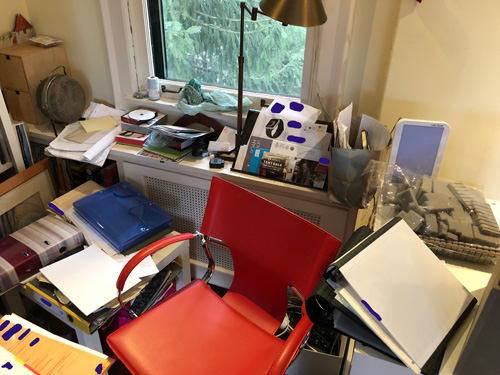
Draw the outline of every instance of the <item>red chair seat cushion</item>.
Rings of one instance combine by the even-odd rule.
[[[254,324],[225,302],[204,283],[200,280],[195,280],[172,297],[110,335],[107,340],[110,346],[133,374],[140,375],[170,374],[177,375],[213,374],[222,375],[247,374],[252,375],[267,374],[273,363],[283,348],[285,342],[275,337]]]
[[[262,328],[269,333],[273,334],[277,331],[281,324],[281,322],[277,320],[263,309],[253,302],[241,294],[232,292],[229,290],[223,297],[224,301],[238,311],[245,315],[247,319],[251,320]]]

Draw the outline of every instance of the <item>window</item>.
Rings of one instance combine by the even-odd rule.
[[[164,79],[187,82],[192,78],[198,79],[202,84],[236,89],[238,82],[238,61],[240,37],[240,0],[227,1],[213,0],[149,0],[148,5],[152,42],[153,59],[155,75]],[[244,57],[244,89],[255,92],[300,97],[306,37],[306,27],[286,26],[260,13],[255,21],[251,21],[250,15],[245,12]],[[259,6],[259,0],[247,0],[246,5],[250,8]]]
[[[130,96],[136,91],[146,89],[148,76],[156,74],[153,68],[154,37],[155,33],[151,33],[147,7],[148,0],[99,0],[102,16],[116,108],[127,109],[143,104]],[[301,54],[303,58],[302,81],[299,75],[293,75],[293,79],[301,82],[300,97],[301,101],[317,108],[322,108],[332,115],[340,104],[349,50],[349,40],[356,1],[336,1],[322,0],[329,20],[320,27],[301,29],[306,32],[305,53]],[[251,56],[252,43],[250,39],[254,27],[258,27],[259,22],[268,22],[273,28],[274,34],[268,32],[256,39],[258,55],[263,48],[264,40],[267,35],[281,43],[285,43],[283,34],[290,26],[284,27],[278,22],[260,14],[256,22],[250,20],[250,15],[245,15],[246,26],[244,51],[246,58],[245,64],[248,69],[244,76],[252,81],[259,81],[260,77],[252,76],[252,64],[259,64],[259,60]],[[179,99],[167,92],[160,101],[148,103],[148,105],[176,116],[181,115],[174,105]],[[232,54],[234,59],[230,66],[221,69],[234,79],[237,75],[227,69],[237,70],[239,51]],[[235,0],[210,0],[219,3],[234,4],[236,25],[239,25],[239,2]],[[164,81],[168,90],[174,90],[184,86],[182,81]],[[235,116],[221,114],[220,118],[232,126],[236,124]],[[209,0],[178,0],[182,6],[198,3],[205,3]],[[255,99],[259,96],[271,99],[269,95],[247,95]],[[239,39],[239,30],[231,33],[233,38]],[[156,0],[158,10],[163,4],[162,0]],[[251,0],[247,5],[257,4],[258,0]],[[254,100],[255,108],[258,108],[259,100]],[[282,80],[292,79],[290,74]],[[276,79],[272,84],[279,84],[280,80]],[[252,89],[245,83],[245,90]],[[193,78],[191,73],[185,80]],[[164,65],[174,64],[171,60]],[[195,27],[189,32],[197,32]],[[205,86],[207,90],[213,89]]]

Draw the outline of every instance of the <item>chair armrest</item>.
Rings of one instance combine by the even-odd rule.
[[[282,350],[274,362],[267,375],[280,375],[284,374],[288,367],[296,357],[301,349],[301,345],[313,325],[306,313],[305,308],[303,303],[302,310],[303,315],[287,339]]]
[[[188,233],[176,235],[159,240],[149,245],[141,250],[130,259],[122,270],[117,280],[116,285],[117,288],[120,293],[122,292],[126,281],[129,275],[134,268],[143,260],[148,256],[165,247],[174,243],[186,240],[194,239],[196,235]]]

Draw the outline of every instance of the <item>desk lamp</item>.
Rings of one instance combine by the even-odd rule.
[[[321,0],[262,0],[260,3],[261,10],[255,7],[250,10],[244,2],[240,2],[241,13],[240,32],[240,51],[238,59],[239,66],[238,89],[238,105],[236,143],[236,150],[240,146],[242,131],[243,72],[244,60],[243,50],[244,32],[244,21],[245,11],[251,15],[251,20],[255,21],[259,13],[267,16],[283,23],[284,26],[291,25],[307,27],[320,25],[326,22],[327,16]]]

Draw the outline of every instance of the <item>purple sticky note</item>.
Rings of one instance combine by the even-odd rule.
[[[319,163],[323,165],[329,165],[330,163],[330,159],[322,157],[319,159]]]
[[[301,123],[297,121],[292,120],[287,123],[288,127],[296,129],[300,129],[302,126],[302,124]]]
[[[302,103],[296,102],[291,102],[290,105],[290,109],[297,112],[300,112],[304,110],[304,105]]]
[[[282,112],[285,108],[285,106],[277,102],[270,108],[271,112],[277,114]]]
[[[297,143],[301,144],[305,142],[307,140],[303,137],[301,137],[290,135],[287,138],[288,141]]]

